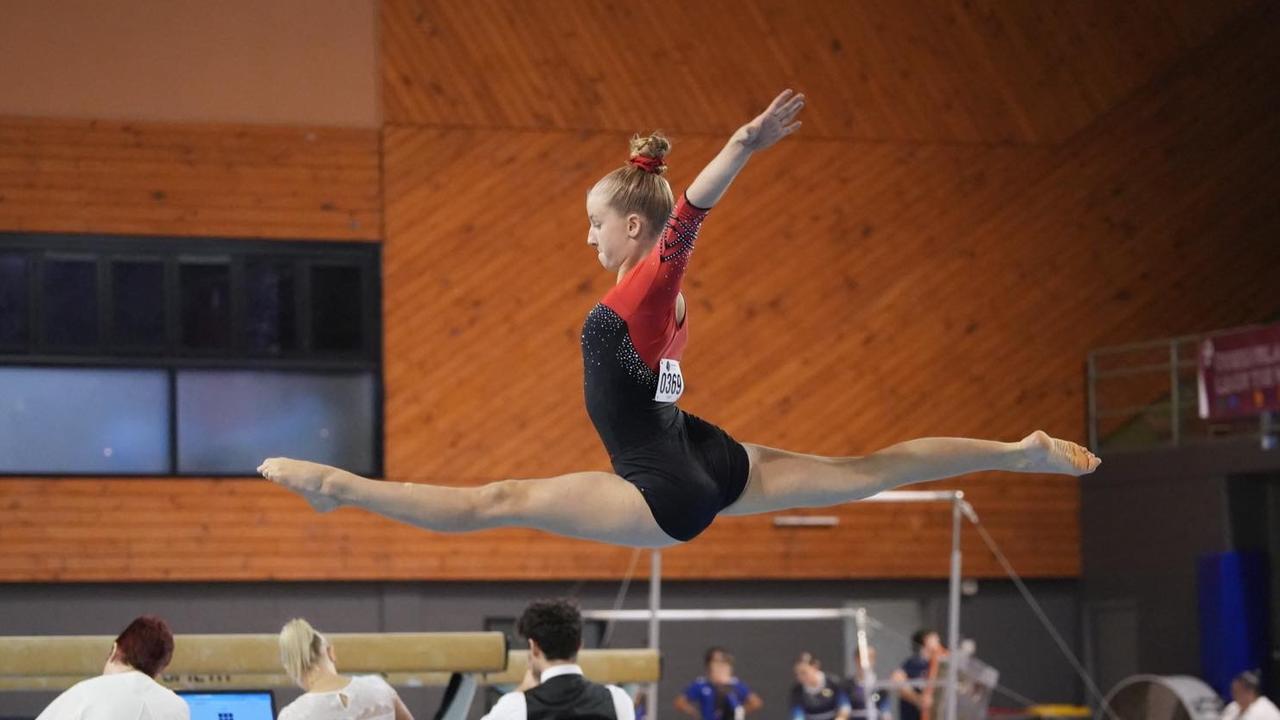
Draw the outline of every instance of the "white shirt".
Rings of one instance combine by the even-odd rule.
[[[1239,703],[1233,701],[1223,710],[1222,720],[1280,720],[1280,709],[1269,699],[1265,696],[1260,696],[1250,704],[1247,710],[1241,715]]]
[[[189,720],[189,709],[185,701],[144,673],[135,671],[103,675],[80,682],[60,695],[38,716],[37,720]]]
[[[277,720],[394,720],[396,691],[382,678],[375,675],[353,676],[349,683],[341,689],[327,692],[309,692],[301,696],[280,711]]]
[[[490,711],[482,720],[527,720],[527,707],[525,695],[520,690],[503,695]],[[604,686],[610,691],[617,720],[635,720],[635,710],[633,701],[623,689],[614,685]],[[582,669],[577,664],[565,664],[550,667],[540,675],[540,681],[545,682],[555,677],[572,674],[583,675]]]

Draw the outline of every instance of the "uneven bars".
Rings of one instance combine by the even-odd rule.
[[[951,502],[962,499],[964,495],[963,491],[955,490],[947,491],[884,491],[877,494],[857,501],[858,503],[871,502],[890,502],[901,503],[924,502]]]
[[[660,621],[733,620],[819,620],[852,618],[856,608],[797,608],[720,610],[704,609],[682,610],[660,610],[661,582],[661,570],[659,551],[655,550],[650,575],[650,610],[582,611],[582,617],[588,619],[622,621],[646,621],[650,623],[650,637],[651,649],[660,650],[656,641]],[[901,503],[946,502],[953,504],[953,517],[960,512],[973,519],[973,509],[964,499],[963,490],[939,491],[884,491],[859,502]],[[949,619],[958,617],[959,564],[957,560],[959,539],[958,534],[953,537],[953,557],[949,593]],[[949,690],[952,701],[946,704],[951,713],[945,720],[954,720],[955,679],[950,677]],[[656,686],[651,684],[649,702],[655,720],[658,709]],[[955,634],[959,623],[952,622],[951,635]]]
[[[820,620],[841,619],[854,616],[856,608],[779,608],[765,609],[753,608],[751,609],[660,609],[656,613],[658,619],[664,621],[688,621],[711,620],[736,621],[767,620]],[[596,611],[581,611],[584,619],[624,621],[649,621],[655,613],[649,610],[600,610]]]

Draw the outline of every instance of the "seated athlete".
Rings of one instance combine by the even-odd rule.
[[[980,471],[1081,474],[1093,471],[1101,461],[1082,447],[1036,431],[1017,443],[945,437],[909,440],[861,457],[822,457],[738,442],[718,427],[680,409],[676,404],[685,387],[680,362],[689,330],[681,284],[700,224],[751,156],[795,132],[805,97],[787,90],[760,115],[738,130],[677,201],[663,175],[669,142],[660,135],[632,139],[630,162],[598,181],[587,196],[588,241],[606,270],[617,273],[617,283],[589,313],[581,335],[587,411],[610,457],[614,472],[578,472],[545,479],[515,479],[468,487],[373,481],[329,466],[284,458],[269,458],[258,468],[264,477],[302,494],[320,512],[348,504],[437,532],[464,532],[503,527],[527,527],[571,537],[639,547],[659,547],[692,540],[720,515],[747,515],[795,508],[828,506],[856,501],[899,486]]]

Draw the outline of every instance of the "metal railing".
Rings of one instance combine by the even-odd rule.
[[[1212,421],[1199,418],[1197,394],[1198,355],[1201,341],[1215,335],[1245,328],[1101,348],[1089,352],[1086,364],[1089,446],[1094,451],[1138,449],[1162,446],[1179,446],[1187,443],[1259,433],[1259,420],[1255,418],[1232,421]]]

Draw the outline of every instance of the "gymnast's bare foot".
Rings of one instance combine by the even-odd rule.
[[[1025,452],[1024,459],[1017,468],[1019,472],[1064,474],[1078,476],[1093,472],[1102,463],[1099,458],[1078,444],[1054,438],[1042,431],[1036,431],[1019,442]]]
[[[328,512],[338,507],[340,503],[326,492],[326,479],[336,469],[329,466],[317,463],[278,457],[266,459],[257,469],[264,478],[301,494],[317,512]]]

